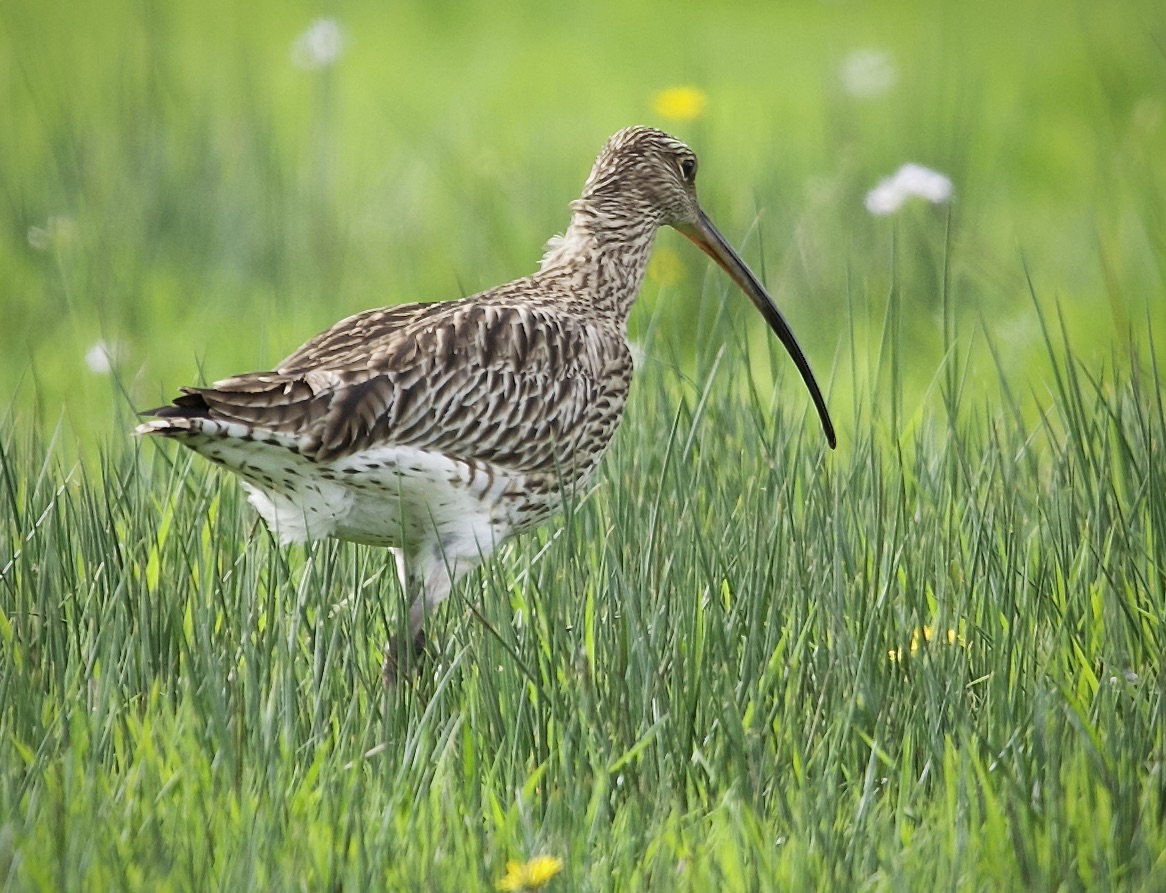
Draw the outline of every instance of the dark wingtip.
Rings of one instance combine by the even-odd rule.
[[[183,393],[170,404],[139,412],[138,415],[144,417],[171,418],[210,418],[210,408],[200,390],[192,388],[182,388]]]

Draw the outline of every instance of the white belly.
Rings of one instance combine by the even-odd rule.
[[[435,560],[477,563],[513,533],[541,523],[560,509],[564,487],[557,474],[521,474],[485,462],[460,460],[438,453],[401,446],[380,446],[324,464],[305,458],[295,437],[247,429],[243,425],[197,419],[183,427],[183,443],[241,477],[251,503],[283,544],[333,537],[412,552],[425,548]],[[585,483],[594,467],[574,476],[572,490]],[[152,421],[145,429],[162,424]]]
[[[406,548],[433,538],[434,533],[449,558],[471,552],[488,554],[510,533],[513,525],[501,497],[513,481],[495,470],[412,448],[384,446],[320,466],[297,456],[282,455],[284,461],[262,475],[254,474],[255,458],[240,470],[252,504],[283,542],[298,542],[331,536],[366,544]]]

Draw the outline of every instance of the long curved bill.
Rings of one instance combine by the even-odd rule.
[[[715,261],[753,302],[791,356],[809,391],[821,421],[829,446],[835,449],[836,435],[824,398],[807,360],[787,321],[759,281],[703,212],[699,210],[697,221],[693,224],[674,225],[676,229],[688,238]]]

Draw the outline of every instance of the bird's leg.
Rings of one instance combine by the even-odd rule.
[[[394,635],[386,647],[386,656],[382,674],[386,685],[394,685],[401,674],[416,666],[426,647],[425,621],[448,596],[454,584],[478,562],[467,558],[454,556],[448,562],[446,551],[436,542],[429,548],[408,556],[396,549],[398,569],[405,591],[411,598],[408,637]]]
[[[393,635],[385,648],[385,657],[382,669],[382,678],[386,687],[394,687],[402,676],[411,672],[419,662],[425,651],[426,637],[423,627],[408,637]]]
[[[447,597],[454,582],[438,545],[434,544],[432,548],[424,549],[415,554],[405,555],[402,550],[395,550],[399,572],[406,594],[411,598],[408,636],[394,635],[386,647],[386,655],[382,674],[386,685],[393,685],[404,674],[416,667],[425,651],[427,639],[424,629],[425,620]]]
[[[388,687],[395,686],[400,677],[411,672],[424,652],[426,641],[424,630],[416,615],[416,604],[423,603],[424,579],[418,573],[416,556],[406,556],[404,549],[394,548],[393,552],[397,565],[398,575],[405,593],[411,602],[409,632],[408,636],[394,634],[384,648],[385,657],[382,672],[383,683]]]

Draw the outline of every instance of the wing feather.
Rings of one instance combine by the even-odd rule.
[[[568,461],[578,449],[601,450],[621,415],[631,372],[631,358],[622,337],[615,331],[598,336],[589,328],[600,324],[556,307],[532,305],[530,301],[483,300],[481,296],[461,302],[396,307],[356,314],[309,341],[271,371],[234,376],[206,388],[185,388],[173,405],[154,412],[161,417],[203,415],[299,438],[303,454],[323,463],[381,443],[436,450],[465,459],[490,461],[524,471],[550,471]]]

